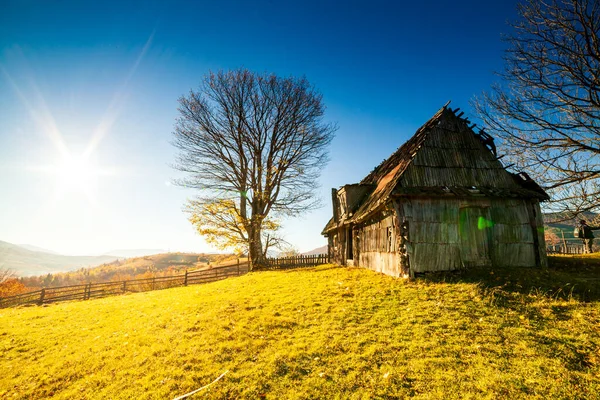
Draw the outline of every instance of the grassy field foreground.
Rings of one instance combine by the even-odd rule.
[[[588,293],[585,302],[579,300],[562,280],[563,289],[551,290],[527,288],[520,281],[530,278],[487,270],[483,279],[475,279],[474,275],[455,275],[405,281],[364,270],[322,266],[314,269],[255,273],[210,284],[50,306],[0,310],[0,398],[115,399],[170,399],[211,383],[227,370],[227,375],[192,398],[259,398],[282,399],[307,398],[482,398],[600,398],[600,301]],[[535,272],[541,286],[570,276],[566,270]]]

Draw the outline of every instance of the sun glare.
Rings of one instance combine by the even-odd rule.
[[[53,169],[56,180],[56,190],[58,195],[61,196],[67,193],[82,193],[91,198],[94,194],[97,184],[97,178],[100,172],[96,165],[87,157],[68,155],[64,155]]]

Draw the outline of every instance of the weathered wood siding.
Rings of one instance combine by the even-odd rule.
[[[347,243],[346,238],[346,232],[344,228],[340,228],[333,232],[328,236],[328,250],[330,259],[334,262],[340,265],[346,265],[346,247]]]
[[[397,201],[398,206],[402,211],[408,223],[408,254],[411,272],[443,271],[472,266],[514,266],[531,267],[536,265],[536,253],[540,247],[534,245],[534,231],[537,232],[537,226],[532,226],[528,210],[529,200],[476,198],[464,199],[443,198],[431,199],[408,198]]]
[[[398,239],[400,227],[394,211],[386,211],[388,212],[378,214],[366,224],[355,229],[355,256],[356,264],[370,269],[377,272],[381,272],[393,276],[403,276],[400,260],[399,243]]]
[[[461,267],[460,250],[460,240],[458,227],[459,217],[459,202],[454,199],[404,199],[399,201],[398,208],[402,210],[408,223],[408,254],[411,272],[415,273],[431,271],[453,270]]]
[[[545,241],[544,227],[543,214],[542,215],[540,204],[538,200],[533,199],[530,200],[531,204],[531,210],[533,210],[534,216],[533,214],[534,224],[533,229],[537,236],[537,249],[539,266],[546,268],[548,267],[547,251],[547,247]]]
[[[399,256],[397,253],[383,252],[365,252],[360,255],[358,266],[365,267],[374,271],[383,273],[390,276],[401,277],[403,276],[399,263]]]
[[[521,199],[501,199],[503,200],[493,200],[491,210],[491,219],[493,223],[493,239],[492,259],[495,266],[506,266],[529,267],[536,266],[535,252],[538,251],[534,245],[534,237],[533,233],[535,229],[531,224],[528,209],[529,201]]]

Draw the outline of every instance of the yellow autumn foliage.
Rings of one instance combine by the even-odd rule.
[[[248,235],[247,231],[250,223],[250,219],[241,216],[237,205],[234,200],[226,199],[219,199],[209,202],[189,201],[187,211],[190,215],[189,220],[195,227],[198,233],[205,238],[206,242],[222,250],[232,250],[239,254],[244,253],[248,251]],[[267,217],[262,220],[261,231],[263,236],[272,235],[282,227],[278,220]]]

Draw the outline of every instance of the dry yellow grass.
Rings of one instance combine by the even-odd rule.
[[[451,276],[403,281],[362,269],[326,266],[286,272],[261,272],[204,285],[41,307],[0,310],[0,399],[169,399],[202,387],[229,370],[223,378],[194,398],[349,399],[378,398],[540,398],[600,398],[600,305],[597,299],[586,302],[551,290],[510,289],[503,274],[493,273],[478,280],[471,276]]]

